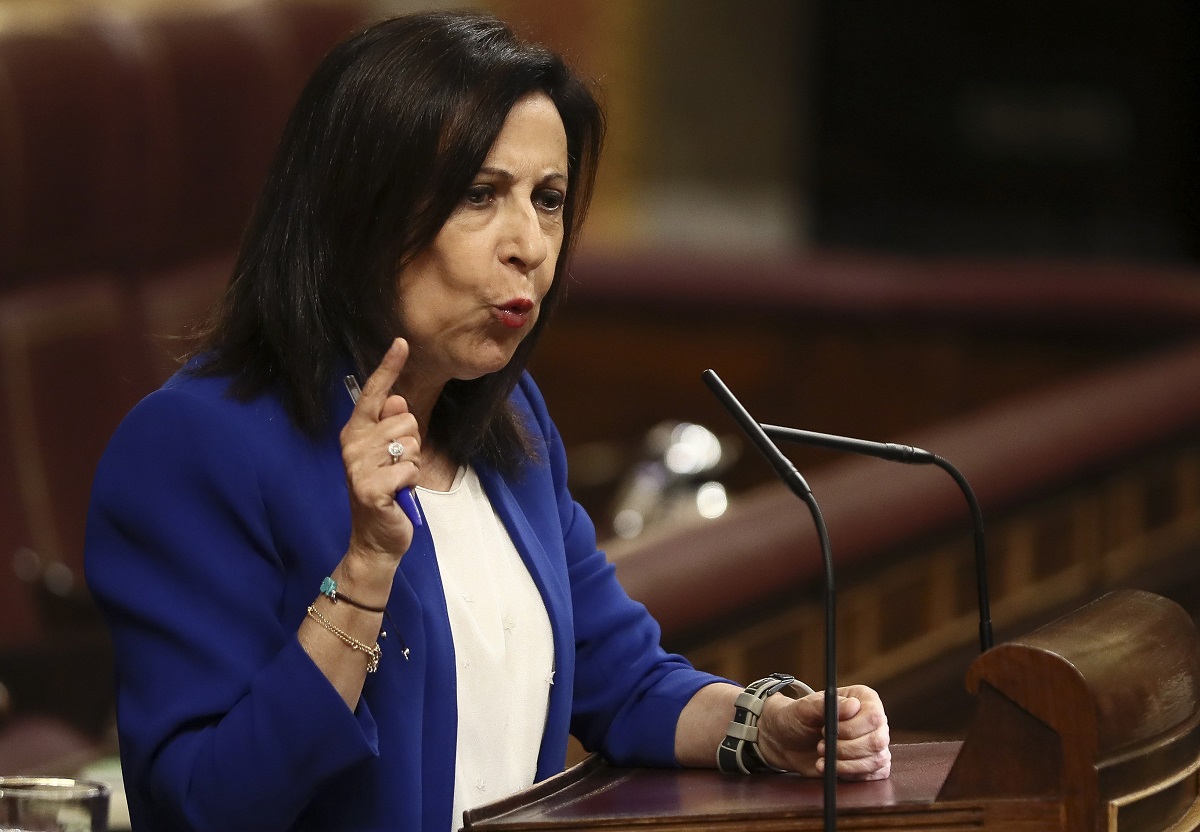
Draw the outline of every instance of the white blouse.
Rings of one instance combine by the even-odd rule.
[[[548,710],[549,690],[554,681],[552,631],[544,603],[527,569],[472,469],[462,468],[447,493],[418,488],[421,506],[432,535],[445,595],[456,659],[458,723],[452,831],[461,828],[464,811],[511,795],[533,783]]]

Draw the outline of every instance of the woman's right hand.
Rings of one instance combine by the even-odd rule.
[[[414,531],[413,525],[394,498],[398,490],[415,485],[418,477],[421,448],[418,424],[403,397],[392,393],[392,389],[408,358],[408,344],[403,338],[396,338],[377,368],[367,380],[352,415],[340,433],[342,453],[349,491],[352,524],[348,556],[357,559],[363,566],[395,568],[411,544]],[[401,460],[394,463],[387,447],[396,439],[404,448]]]

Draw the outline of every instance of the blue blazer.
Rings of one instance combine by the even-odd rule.
[[[295,634],[320,585],[346,551],[351,527],[338,435],[352,408],[340,384],[328,394],[333,424],[317,439],[297,430],[274,395],[241,402],[226,395],[227,379],[179,375],[134,408],[115,434],[96,474],[87,532],[86,570],[89,585],[110,626],[116,650],[120,748],[134,831],[417,830],[444,832],[462,823],[451,817],[457,713],[453,647],[433,542],[423,526],[400,564],[387,608],[399,632],[387,634],[379,671],[368,676],[358,708],[352,713],[300,646]],[[555,675],[536,773],[541,780],[564,766],[568,732],[619,764],[674,766],[674,731],[681,708],[700,687],[717,680],[660,649],[660,630],[641,604],[629,600],[596,542],[593,524],[567,492],[564,449],[534,383],[526,375],[512,396],[535,438],[537,457],[510,477],[477,462],[478,476],[541,592],[553,628]]]

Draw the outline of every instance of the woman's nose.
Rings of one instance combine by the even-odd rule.
[[[502,255],[503,259],[517,267],[524,273],[532,271],[544,262],[549,253],[549,244],[541,226],[536,209],[530,202],[513,200],[507,213]]]

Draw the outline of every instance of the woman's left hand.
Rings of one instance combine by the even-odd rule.
[[[759,749],[764,761],[775,767],[812,776],[821,774],[825,769],[824,715],[824,693],[813,693],[796,701],[779,694],[768,698],[759,722]],[[883,705],[877,693],[869,687],[854,685],[838,689],[838,708],[837,777],[847,780],[877,780],[889,777],[891,761],[889,728]]]

